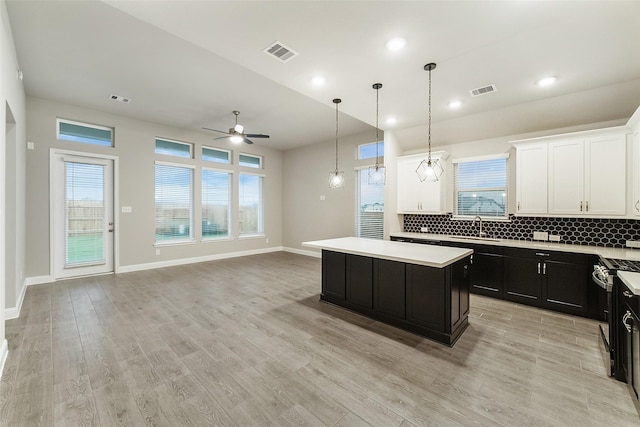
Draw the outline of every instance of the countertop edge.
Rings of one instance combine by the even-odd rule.
[[[618,271],[617,275],[628,288],[636,295],[640,296],[640,273],[629,272],[625,271]]]

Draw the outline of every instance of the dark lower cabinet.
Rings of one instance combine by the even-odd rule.
[[[325,300],[338,303],[346,300],[346,254],[324,250],[322,252],[322,296]]]
[[[446,302],[445,270],[416,265],[407,265],[407,290],[406,294],[407,320],[439,331],[445,331],[445,310]]]
[[[405,319],[405,270],[406,264],[399,262],[380,259],[374,259],[373,296],[374,311],[401,319]]]
[[[373,306],[373,259],[369,257],[347,254],[347,261],[346,299],[350,303],[370,310]]]
[[[551,261],[543,261],[543,284],[544,306],[550,309],[578,314],[582,314],[586,313],[588,304],[588,290],[589,280],[588,267],[584,264],[579,264]]]
[[[478,252],[474,247],[474,251],[470,268],[470,280],[471,292],[494,297],[499,296],[503,293],[503,268],[504,257],[500,254],[494,254],[483,252]]]
[[[520,302],[527,304],[539,304],[542,294],[540,273],[543,269],[538,259],[508,257],[508,256],[504,258],[504,289],[505,293],[504,298],[511,301]]]

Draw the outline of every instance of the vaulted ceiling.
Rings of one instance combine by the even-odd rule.
[[[271,133],[271,139],[257,142],[282,150],[333,139],[335,130],[333,98],[340,97],[340,126],[342,135],[371,131],[375,136],[375,90],[370,86],[380,81],[380,128],[389,131],[425,126],[427,119],[427,74],[422,67],[429,62],[437,62],[433,77],[433,137],[435,145],[468,141],[626,118],[640,105],[640,1],[258,1],[6,1],[27,94],[186,129],[200,130],[203,126],[226,130],[234,124],[233,110],[241,110],[240,121],[250,133]],[[263,52],[276,40],[299,53],[286,64]],[[385,43],[396,36],[407,40],[401,51],[388,51]],[[496,92],[473,98],[468,91],[494,83]],[[535,83],[545,76],[557,76],[556,85],[542,88]],[[128,104],[111,101],[112,93],[132,99]],[[311,79],[321,75],[327,80],[323,86],[312,86]],[[447,107],[451,100],[462,101],[458,110]],[[386,124],[389,117],[396,118],[396,124]]]

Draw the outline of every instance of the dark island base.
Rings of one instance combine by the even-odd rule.
[[[443,268],[439,268],[331,251],[322,250],[322,290],[320,300],[348,309],[373,319],[411,332],[450,346],[454,344],[468,326],[469,302],[469,284],[468,269],[471,257],[466,257]]]
[[[465,317],[451,334],[441,332],[397,318],[382,315],[371,310],[365,310],[361,307],[357,307],[353,308],[346,305],[342,302],[333,300],[331,297],[327,297],[321,294],[320,301],[329,304],[340,307],[383,323],[399,328],[452,347],[457,341],[469,325],[468,317]]]

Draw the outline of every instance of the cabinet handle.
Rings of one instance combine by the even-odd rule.
[[[622,320],[623,325],[624,325],[628,332],[630,332],[632,331],[632,327],[627,322],[632,316],[631,312],[627,310],[627,311],[623,317]]]
[[[622,292],[623,295],[628,298],[633,298],[635,295],[630,292],[625,290],[625,291]]]
[[[638,200],[639,201],[636,201],[635,208],[639,213],[640,211],[640,206],[639,208],[640,202],[640,200]]]
[[[549,257],[550,255],[551,254],[547,253],[536,252],[536,256],[538,256]]]
[[[586,210],[588,213],[589,209],[589,203],[588,201],[584,202],[586,203]]]
[[[580,205],[580,210],[582,213],[583,209],[583,203],[581,200]]]
[[[520,211],[520,202],[518,202],[517,205],[517,210]]]
[[[537,269],[537,273],[540,274],[541,272],[541,264],[542,263],[538,262]]]
[[[546,275],[546,263],[543,263],[543,273],[541,274]]]

